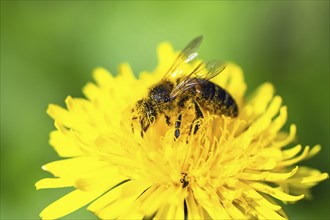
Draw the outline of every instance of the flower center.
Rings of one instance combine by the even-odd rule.
[[[180,181],[182,184],[182,188],[184,188],[188,186],[189,182],[188,174],[185,173],[181,173],[181,177]]]

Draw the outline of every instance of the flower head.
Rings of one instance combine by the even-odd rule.
[[[140,219],[153,217],[160,219],[201,219],[205,218],[222,219],[247,219],[254,218],[283,219],[287,217],[275,200],[294,202],[310,195],[308,189],[328,177],[328,174],[309,167],[298,167],[297,163],[313,156],[320,151],[320,146],[306,147],[299,145],[287,147],[295,138],[296,126],[291,124],[289,133],[280,131],[287,119],[287,107],[282,105],[281,97],[274,95],[274,87],[269,83],[262,84],[250,97],[245,97],[246,86],[241,68],[230,62],[221,75],[211,79],[213,83],[225,89],[236,101],[240,115],[231,118],[224,115],[216,115],[209,111],[204,110],[204,117],[197,120],[191,120],[194,115],[193,108],[188,107],[184,109],[179,138],[174,135],[176,128],[173,123],[168,125],[165,117],[158,117],[143,134],[137,131],[140,125],[132,120],[134,114],[132,110],[137,102],[147,95],[148,89],[160,81],[177,55],[168,43],[162,43],[159,48],[159,65],[154,72],[142,72],[137,80],[128,64],[119,65],[119,74],[115,77],[102,68],[97,68],[93,73],[96,83],[88,83],[83,90],[87,99],[67,97],[66,102],[67,109],[51,104],[46,112],[54,119],[56,130],[50,133],[50,143],[63,159],[43,165],[43,169],[53,174],[56,178],[45,178],[36,183],[37,189],[47,188],[74,187],[73,191],[51,204],[42,211],[40,217],[47,219],[60,218],[89,203],[88,209],[103,219]],[[172,121],[176,119],[179,113],[174,111],[170,116]],[[184,68],[193,69],[195,64],[186,64]]]

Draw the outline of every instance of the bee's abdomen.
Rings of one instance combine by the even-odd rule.
[[[214,114],[220,115],[222,114],[231,117],[236,117],[238,114],[238,109],[237,105],[235,101],[232,97],[226,90],[215,84],[207,80],[199,79],[201,82],[197,84],[194,88],[196,96],[195,98],[197,102],[201,105],[201,107],[209,111]]]

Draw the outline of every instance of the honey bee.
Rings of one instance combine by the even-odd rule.
[[[150,88],[146,97],[141,99],[137,102],[132,110],[133,114],[132,120],[138,120],[141,131],[141,137],[148,129],[160,116],[165,116],[166,125],[170,126],[174,124],[175,128],[174,134],[175,138],[179,138],[180,134],[180,128],[182,120],[182,114],[188,105],[193,106],[194,110],[194,118],[191,124],[191,131],[195,121],[204,117],[203,110],[209,111],[211,114],[220,115],[224,115],[230,117],[236,117],[238,114],[238,107],[232,96],[224,89],[209,80],[221,73],[226,67],[225,63],[218,61],[199,62],[190,73],[182,74],[182,65],[189,63],[197,57],[197,50],[202,41],[203,36],[199,36],[190,42],[179,54],[160,82]],[[198,132],[198,123],[194,127],[194,133]],[[174,123],[171,120],[174,113],[176,119]],[[134,133],[134,127],[132,122],[132,128]],[[175,79],[176,74],[180,76]]]

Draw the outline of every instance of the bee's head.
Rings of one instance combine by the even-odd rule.
[[[172,82],[166,81],[162,81],[151,89],[149,93],[149,98],[155,102],[156,103],[167,103],[173,100],[172,99],[170,96],[174,86]]]

